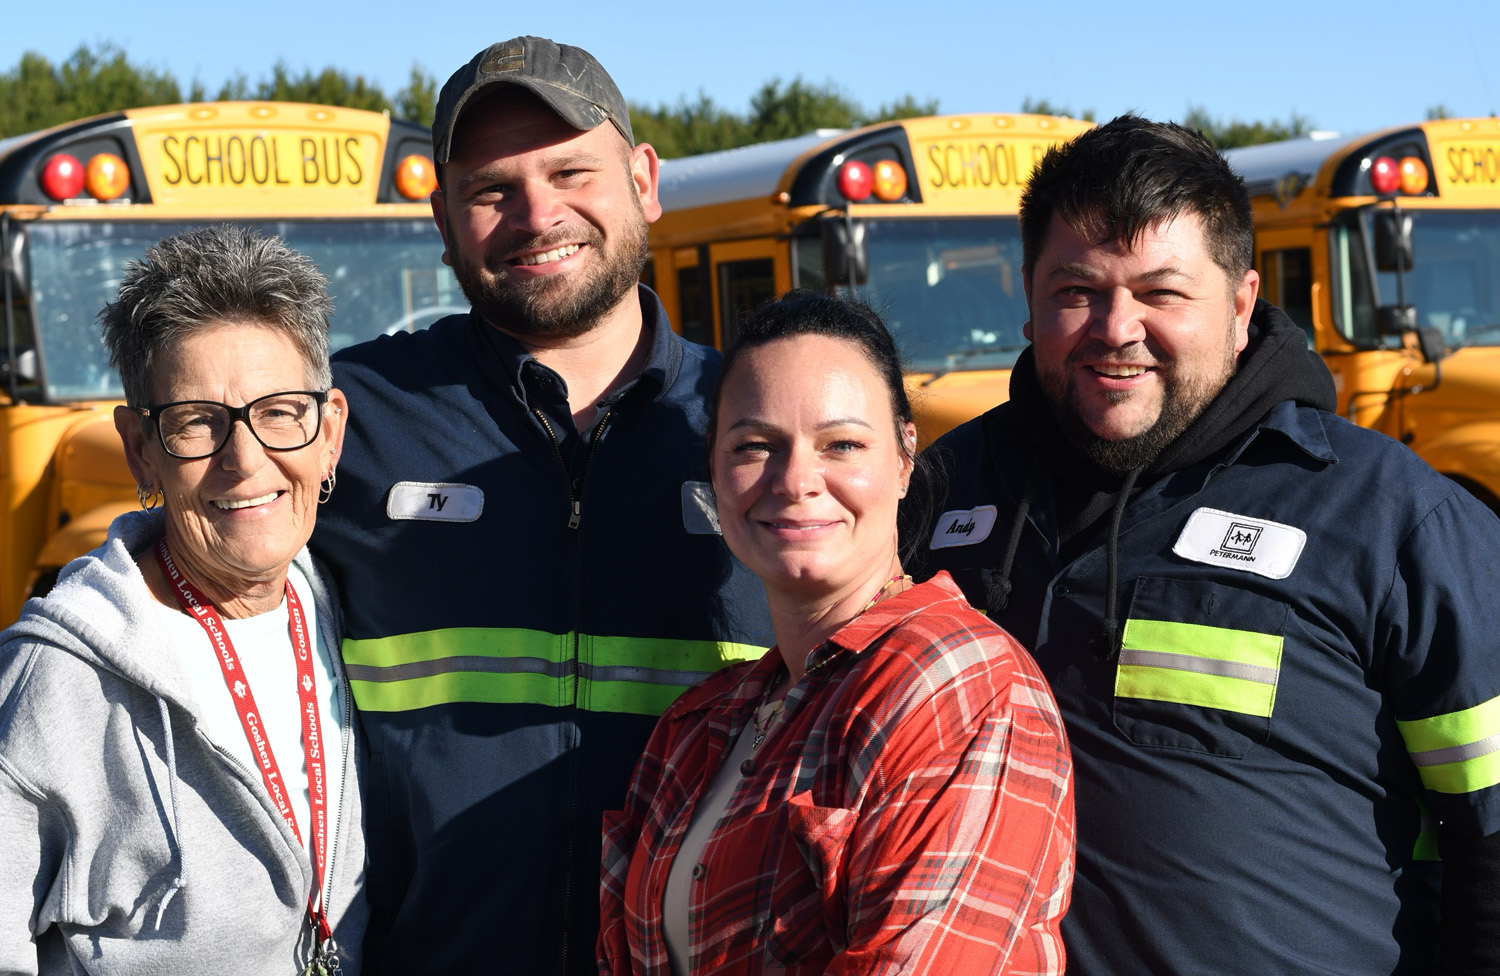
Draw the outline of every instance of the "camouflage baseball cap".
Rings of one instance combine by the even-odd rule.
[[[474,100],[501,87],[511,85],[531,91],[569,125],[586,132],[609,120],[632,147],[634,143],[627,104],[611,77],[593,56],[583,49],[532,36],[525,36],[492,44],[452,75],[443,87],[438,100],[432,134],[434,158],[439,167],[449,160],[454,131],[465,108]]]

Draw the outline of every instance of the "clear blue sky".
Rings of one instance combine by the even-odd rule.
[[[1399,0],[1243,4],[1077,0],[1072,3],[933,0],[821,3],[816,0],[639,4],[593,0],[536,4],[371,0],[358,4],[253,0],[247,3],[113,2],[38,3],[4,0],[0,70],[11,70],[27,49],[61,61],[82,43],[116,42],[135,61],[171,71],[185,85],[198,78],[212,90],[239,71],[255,82],[280,58],[297,71],[331,65],[373,79],[389,92],[404,85],[414,62],[441,80],[491,41],[528,32],[589,48],[609,69],[629,99],[653,104],[704,91],[725,107],[742,111],[759,84],[774,76],[836,82],[853,98],[871,107],[906,94],[939,99],[942,112],[1013,111],[1027,95],[1094,112],[1103,120],[1130,108],[1154,118],[1180,118],[1195,103],[1221,118],[1286,119],[1295,110],[1320,128],[1352,132],[1421,120],[1430,106],[1442,103],[1456,116],[1500,113],[1500,1],[1431,5]]]

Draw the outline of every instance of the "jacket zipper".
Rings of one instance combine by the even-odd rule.
[[[574,481],[552,426],[540,410],[533,407],[533,412],[546,431],[562,466],[570,502],[568,528],[576,532],[581,522],[581,491],[603,432],[612,415],[612,410],[607,409],[594,428],[583,468],[577,480],[578,488],[574,489]],[[567,974],[570,949],[568,938],[572,908],[572,867],[575,855],[574,843],[577,812],[576,802],[577,792],[576,783],[577,769],[573,763],[574,786],[570,793],[570,807],[568,820],[564,901],[564,915],[561,954],[561,972]],[[581,598],[577,567],[577,536],[573,540],[573,658],[575,665],[579,658],[579,628],[581,624]],[[575,670],[574,707],[577,703],[578,676]]]

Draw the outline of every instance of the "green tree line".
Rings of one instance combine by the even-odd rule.
[[[211,91],[196,78],[185,87],[169,72],[131,62],[120,47],[108,43],[81,47],[58,65],[36,52],[26,52],[15,67],[0,73],[0,139],[98,114],[151,105],[214,100],[266,100],[297,101],[381,111],[428,126],[433,120],[438,81],[414,62],[405,86],[389,94],[375,81],[331,67],[297,72],[280,60],[258,81],[239,74]],[[776,77],[762,84],[743,113],[721,105],[701,89],[694,98],[683,97],[675,104],[630,104],[632,126],[638,140],[651,143],[665,159],[797,136],[818,128],[848,128],[888,120],[937,114],[940,104],[910,94],[873,108],[865,107],[833,81],[814,83],[799,76],[788,81]],[[1305,135],[1313,127],[1309,118],[1293,112],[1287,120],[1249,121],[1215,118],[1202,106],[1191,106],[1181,122],[1201,129],[1222,149]],[[1079,110],[1041,98],[1023,98],[1020,111],[1095,119],[1092,108]],[[1446,113],[1439,105],[1428,114]]]

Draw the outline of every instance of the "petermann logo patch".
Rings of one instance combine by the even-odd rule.
[[[427,520],[451,522],[472,522],[478,519],[483,510],[484,492],[476,486],[454,483],[398,482],[391,487],[387,503],[387,516],[394,520]]]
[[[1262,526],[1237,522],[1233,522],[1220,547],[1224,551],[1248,555],[1252,554],[1262,531]]]
[[[997,517],[996,506],[985,505],[967,510],[954,510],[945,512],[937,519],[929,547],[933,550],[944,548],[977,544],[988,538],[992,531]]]
[[[1272,579],[1284,579],[1291,574],[1306,543],[1306,533],[1299,528],[1271,521],[1201,507],[1192,514],[1173,548],[1174,554],[1192,561],[1250,572]]]

